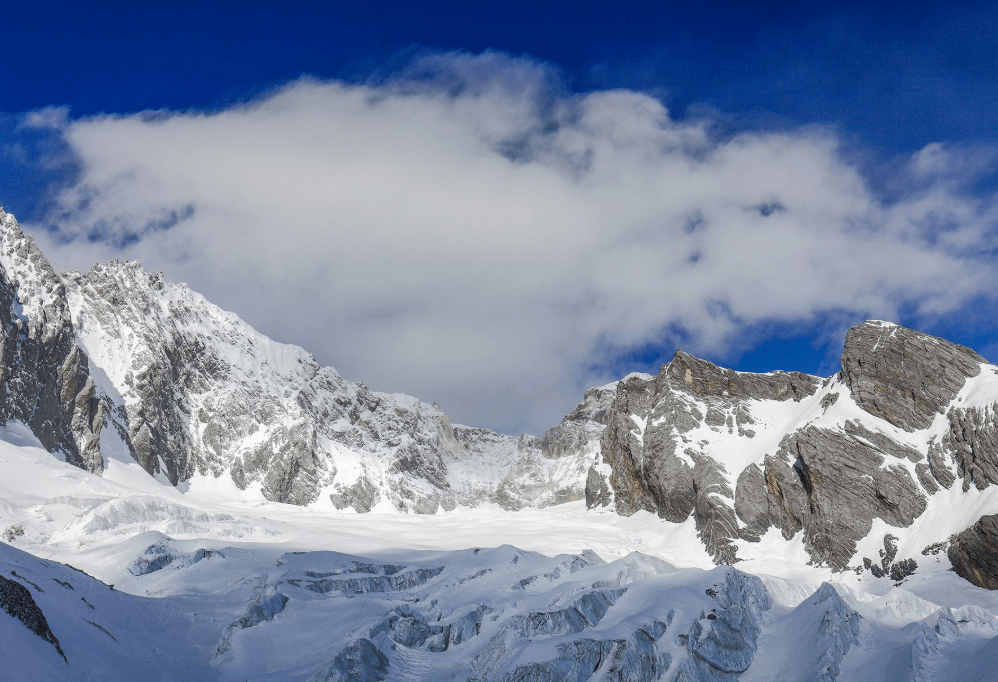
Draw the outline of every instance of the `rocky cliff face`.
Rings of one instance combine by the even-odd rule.
[[[108,419],[109,403],[96,391],[87,356],[76,343],[63,285],[31,238],[20,230],[13,217],[0,211],[0,368],[0,421],[16,419],[28,424],[45,447],[54,452],[61,452],[66,460],[97,473],[103,470],[99,444],[100,433]]]
[[[692,520],[702,541],[717,563],[737,562],[740,553],[774,529],[788,541],[800,534],[812,561],[841,570],[864,567],[857,549],[878,521],[898,529],[911,527],[939,493],[946,491],[960,478],[965,492],[972,485],[981,490],[998,481],[998,436],[994,401],[998,399],[998,371],[970,349],[889,323],[868,322],[848,331],[840,373],[826,379],[795,373],[748,374],[730,371],[680,352],[654,377],[633,377],[620,383],[601,442],[601,461],[589,471],[586,492],[591,507],[612,501],[620,515],[646,510],[676,524]],[[876,565],[867,557],[866,568]]]
[[[902,327],[866,324],[851,328],[846,335],[840,377],[848,387],[853,400],[867,412],[909,432],[928,428],[933,422],[936,414],[942,414],[963,387],[967,378],[977,376],[985,360],[972,350],[939,338],[913,332]]]
[[[0,355],[0,418],[25,421],[47,449],[94,473],[101,473],[109,457],[134,460],[152,475],[163,475],[173,486],[197,476],[227,477],[239,489],[259,489],[268,500],[304,505],[328,498],[336,507],[368,511],[383,500],[402,510],[424,513],[490,501],[510,510],[580,499],[614,387],[599,389],[542,440],[530,436],[510,437],[479,428],[454,427],[440,409],[406,395],[378,393],[344,378],[300,348],[274,342],[182,285],[174,284],[132,262],[112,261],[84,273],[57,274],[10,214],[0,213]]]

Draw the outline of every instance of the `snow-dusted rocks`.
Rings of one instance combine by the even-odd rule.
[[[634,376],[620,382],[601,444],[603,461],[612,468],[608,484],[613,490],[617,513],[628,515],[640,509],[652,511],[671,522],[680,523],[692,515],[696,520],[698,532],[717,563],[731,563],[736,559],[733,539],[739,537],[734,505],[735,491],[734,478],[741,472],[729,462],[746,459],[744,453],[764,454],[774,434],[768,432],[756,441],[757,418],[752,407],[761,404],[768,414],[793,413],[779,406],[786,401],[794,405],[816,393],[820,379],[796,372],[759,375],[727,370],[679,351],[671,362],[664,365],[658,377]],[[602,479],[590,475],[588,489],[594,497]]]
[[[737,373],[680,352],[655,376],[636,374],[586,393],[582,404],[540,439],[451,424],[439,407],[346,380],[299,348],[273,342],[190,290],[132,263],[113,262],[84,273],[56,275],[9,215],[0,215],[0,514],[0,667],[18,679],[125,679],[272,680],[685,681],[987,679],[998,653],[998,596],[979,587],[998,588],[998,370],[968,350],[888,323],[870,322],[849,331],[840,374],[824,379],[793,372]],[[104,582],[56,562],[77,564]]]
[[[368,512],[382,505],[422,514],[491,502],[511,511],[586,498],[589,508],[611,507],[624,516],[645,509],[674,524],[693,519],[698,535],[715,563],[734,563],[772,528],[790,542],[800,534],[811,560],[839,569],[862,564],[857,548],[878,520],[895,529],[908,527],[960,478],[963,491],[998,483],[997,381],[994,369],[971,350],[893,324],[871,321],[848,331],[840,372],[827,380],[795,372],[746,373],[727,370],[679,351],[657,376],[634,374],[615,384],[589,390],[577,408],[541,438],[497,434],[486,429],[453,425],[439,407],[406,395],[378,393],[322,367],[304,349],[274,342],[188,289],[134,264],[114,261],[85,273],[56,274],[10,215],[0,217],[0,319],[5,323],[1,349],[0,418],[25,422],[46,448],[92,473],[101,473],[109,460],[132,461],[175,486],[199,479],[223,480],[233,495],[258,494],[270,501]]]
[[[186,493],[132,465],[112,461],[102,477],[88,473],[28,444],[28,430],[13,423],[0,431],[0,524],[24,529],[13,546],[0,544],[0,575],[26,589],[67,658],[16,618],[0,612],[0,664],[8,678],[28,681],[169,679],[214,681],[327,680],[646,680],[717,682],[921,680],[986,679],[998,641],[998,595],[974,586],[950,571],[944,554],[920,556],[920,571],[895,588],[890,578],[807,565],[798,535],[795,549],[771,529],[737,567],[713,567],[690,520],[676,527],[643,510],[629,517],[586,511],[583,501],[510,513],[488,505],[436,515],[407,515],[382,509],[363,515],[261,501],[239,502],[193,488]],[[861,541],[860,550],[890,568],[923,546],[922,517],[885,544],[880,520],[871,533],[878,542]],[[993,487],[968,494],[973,505],[986,506]],[[939,515],[933,525],[962,523]],[[945,494],[964,495],[956,485]]]
[[[16,419],[29,425],[48,449],[62,452],[67,460],[90,471],[99,472],[103,469],[99,441],[110,405],[96,390],[86,354],[76,344],[62,281],[54,272],[30,236],[23,233],[12,216],[0,211],[0,368],[0,419],[3,423]]]

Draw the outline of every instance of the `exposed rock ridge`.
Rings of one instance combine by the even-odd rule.
[[[998,484],[998,410],[986,396],[995,395],[996,370],[968,348],[888,323],[870,321],[848,331],[840,374],[826,379],[795,372],[746,373],[729,370],[679,351],[657,376],[632,375],[617,384],[589,390],[579,406],[541,439],[452,425],[440,408],[404,395],[378,393],[322,367],[304,349],[274,342],[188,289],[132,263],[111,262],[87,272],[56,275],[35,244],[10,215],[0,211],[0,419],[24,421],[47,449],[96,474],[109,458],[126,457],[175,484],[199,475],[230,478],[236,488],[258,488],[266,499],[300,505],[329,500],[335,507],[367,511],[382,503],[419,514],[490,501],[510,510],[585,498],[590,507],[610,505],[621,515],[647,510],[674,524],[690,520],[715,563],[737,562],[740,547],[777,528],[788,541],[800,532],[812,560],[841,570],[856,562],[855,549],[877,519],[904,528],[924,513],[933,497],[961,479],[963,491]]]
[[[848,331],[840,374],[826,379],[795,373],[754,374],[731,371],[679,351],[655,378],[634,377],[619,383],[601,441],[601,457],[587,477],[587,499],[592,507],[611,499],[618,514],[629,515],[644,509],[676,524],[692,520],[709,554],[718,564],[738,561],[738,544],[757,541],[772,528],[778,529],[787,541],[802,532],[805,548],[814,562],[843,570],[856,561],[857,543],[868,535],[876,518],[895,528],[908,527],[927,510],[931,497],[963,478],[963,488],[983,489],[998,481],[998,407],[980,396],[998,394],[997,371],[970,349],[896,325],[871,320]],[[912,557],[901,557],[899,565],[915,568]]]
[[[27,424],[48,450],[62,453],[67,460],[94,473],[100,473],[104,468],[99,446],[100,433],[109,420],[110,402],[103,400],[90,375],[89,358],[76,344],[66,301],[64,286],[30,236],[23,233],[12,216],[0,210],[0,368],[0,421],[19,420]]]
[[[948,551],[949,558],[957,574],[974,584],[984,588],[993,590],[998,589],[998,515],[984,515],[974,525],[958,534],[950,545]]]
[[[601,442],[602,460],[612,468],[608,483],[591,471],[586,487],[596,497],[601,482],[612,488],[617,512],[627,516],[643,508],[677,524],[693,515],[699,535],[718,564],[736,561],[732,540],[738,536],[738,524],[734,510],[734,490],[723,464],[703,453],[687,434],[699,429],[726,431],[748,440],[754,436],[751,400],[797,401],[815,394],[822,380],[799,372],[759,374],[732,371],[680,351],[654,378],[633,377],[618,384],[617,393]]]
[[[763,374],[744,372],[723,368],[706,360],[697,358],[680,350],[676,352],[673,360],[664,367],[670,387],[689,392],[701,396],[710,396],[731,403],[747,399],[791,400],[798,401],[814,393],[820,381],[817,377],[794,371],[789,372],[777,371]]]
[[[424,513],[492,500],[509,509],[579,499],[591,453],[582,453],[596,422],[580,411],[559,430],[560,440],[548,456],[537,438],[505,436],[485,429],[454,427],[440,409],[408,396],[373,392],[361,383],[348,382],[331,367],[321,367],[304,349],[274,342],[185,287],[165,281],[159,273],[147,273],[138,264],[113,262],[84,274],[69,273],[66,278],[74,321],[83,345],[100,360],[120,398],[127,420],[127,440],[136,460],[152,474],[161,471],[175,484],[196,475],[229,475],[239,488],[259,485],[267,499],[294,504],[314,503],[324,487],[336,507],[368,511],[384,499],[401,510]],[[599,412],[599,396],[593,396],[589,409]],[[579,461],[554,462],[555,457],[568,455]],[[340,474],[342,461],[349,462],[350,474]],[[613,389],[600,393],[606,403]]]

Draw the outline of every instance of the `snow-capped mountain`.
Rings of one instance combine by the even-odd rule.
[[[738,373],[679,352],[655,377],[632,377],[620,383],[602,439],[601,457],[588,476],[587,497],[590,507],[611,505],[622,515],[645,509],[675,524],[690,521],[716,563],[733,563],[754,553],[762,540],[792,542],[799,536],[810,560],[840,570],[866,570],[903,580],[927,556],[955,539],[950,555],[958,572],[978,584],[998,585],[994,571],[998,545],[987,512],[998,512],[998,420],[998,369],[967,348],[890,323],[870,321],[847,332],[840,373],[824,379],[795,372]]]
[[[992,679],[998,644],[998,369],[969,349],[890,323],[870,321],[848,331],[840,372],[827,379],[794,372],[743,374],[679,352],[656,376],[637,374],[587,392],[578,407],[539,439],[453,425],[438,407],[409,396],[374,392],[320,365],[302,348],[274,342],[192,291],[128,261],[58,275],[11,215],[0,213],[0,662],[6,675],[25,680],[458,680],[526,682],[541,680],[796,681]]]
[[[511,437],[480,428],[453,426],[441,410],[407,395],[378,393],[345,379],[298,347],[274,342],[183,285],[174,284],[132,262],[113,261],[84,273],[56,274],[29,236],[22,233],[12,215],[0,212],[0,306],[4,313],[3,418],[25,421],[46,447],[93,473],[101,473],[108,459],[135,460],[148,472],[178,486],[198,476],[225,477],[235,489],[258,491],[265,499],[305,506],[321,500],[366,513],[382,500],[403,511],[426,513],[489,501],[508,509],[545,505],[581,498],[587,469],[599,447],[600,421],[615,391],[612,387],[591,391],[582,405],[542,440],[531,436]]]

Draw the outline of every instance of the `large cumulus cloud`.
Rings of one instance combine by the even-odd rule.
[[[876,193],[858,166],[844,158],[835,132],[815,128],[718,136],[707,119],[678,123],[653,96],[622,90],[572,94],[546,65],[489,53],[427,56],[398,76],[371,85],[299,80],[248,103],[213,112],[162,112],[72,120],[57,124],[82,165],[78,183],[63,191],[39,235],[57,267],[84,269],[111,256],[134,258],[204,293],[278,340],[301,344],[350,378],[440,403],[459,422],[538,431],[572,408],[583,388],[621,370],[614,358],[678,332],[700,352],[723,353],[744,328],[764,322],[806,320],[830,311],[880,317],[941,315],[989,292],[994,279],[995,202],[965,192],[972,162],[937,144],[897,163]]]

